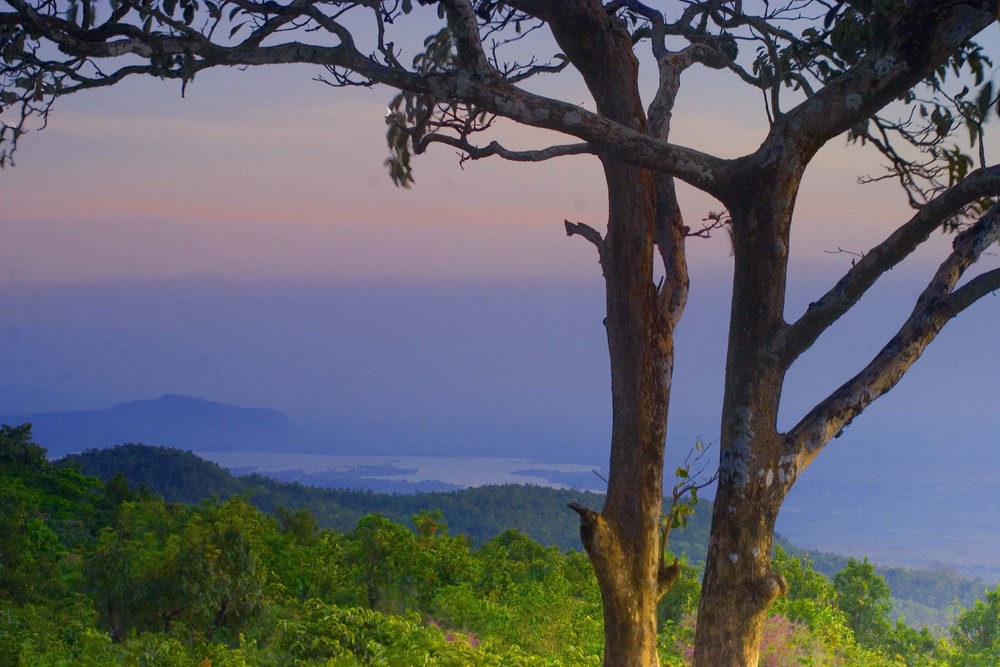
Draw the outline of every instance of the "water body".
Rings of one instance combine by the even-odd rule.
[[[560,488],[571,486],[562,482],[572,479],[572,487],[604,492],[604,482],[592,472],[593,468],[584,464],[542,463],[527,458],[335,455],[273,452],[222,452],[205,451],[196,453],[203,458],[238,473],[256,472],[287,479],[289,473],[302,473],[309,476],[334,475],[338,478],[352,478],[359,481],[367,479],[414,484],[438,482],[451,487],[466,487],[493,484],[530,484]],[[384,489],[384,485],[371,485]]]
[[[871,559],[880,564],[916,567],[945,566],[991,581],[1000,581],[1000,487],[994,482],[997,470],[984,459],[961,460],[950,470],[924,465],[920,456],[906,464],[885,462],[858,450],[832,452],[797,482],[779,516],[777,531],[798,546]],[[262,452],[197,452],[201,456],[240,474],[257,472],[280,479],[327,487],[368,489],[380,492],[408,493],[510,483],[605,491],[606,472],[585,464],[552,463],[517,457],[456,457],[339,455]]]

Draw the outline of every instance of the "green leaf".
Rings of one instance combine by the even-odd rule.
[[[993,101],[993,82],[989,81],[982,88],[977,99],[977,108],[980,118],[985,119],[987,116]]]

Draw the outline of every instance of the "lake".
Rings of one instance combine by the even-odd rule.
[[[996,471],[982,457],[956,460],[954,469],[942,471],[940,466],[927,466],[919,456],[905,463],[874,460],[857,451],[832,451],[796,483],[780,514],[776,530],[798,546],[869,558],[880,564],[919,567],[948,565],[970,576],[981,576],[990,581],[1000,581],[1000,488],[994,482]],[[197,454],[238,474],[257,472],[282,480],[333,488],[354,488],[393,493],[440,491],[491,484],[533,484],[561,488],[569,487],[605,492],[605,483],[592,466],[576,463],[543,463],[529,458],[335,455],[267,452],[207,452]]]
[[[337,455],[269,452],[195,452],[204,459],[215,462],[237,474],[256,472],[286,480],[318,482],[333,479],[342,482],[355,481],[344,486],[377,490],[392,490],[393,486],[375,482],[399,483],[397,490],[425,490],[501,484],[531,484],[561,488],[569,486],[604,492],[604,481],[593,472],[593,467],[580,464],[541,463],[528,458]]]

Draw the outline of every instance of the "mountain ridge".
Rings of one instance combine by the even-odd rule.
[[[10,424],[31,423],[36,437],[45,443],[50,453],[57,456],[132,442],[142,442],[186,449],[225,451],[240,450],[253,451],[278,449],[303,440],[304,436],[287,415],[275,409],[242,407],[195,397],[173,394],[166,394],[154,399],[129,401],[103,409],[41,412],[3,417],[0,421]]]

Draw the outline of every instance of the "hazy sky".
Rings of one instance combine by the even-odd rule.
[[[331,448],[391,436],[405,449],[426,439],[447,438],[485,450],[505,442],[579,444],[583,458],[607,452],[609,387],[599,269],[592,246],[563,232],[564,218],[602,225],[607,203],[596,160],[582,157],[526,166],[485,160],[460,167],[450,148],[418,158],[413,190],[394,189],[385,173],[384,112],[390,91],[335,90],[310,80],[317,72],[305,67],[279,69],[201,73],[181,100],[178,84],[142,79],[61,100],[46,131],[25,136],[14,167],[0,174],[0,413],[105,406],[175,392],[241,405],[280,408],[301,424],[332,424]],[[836,446],[856,453],[905,443],[949,444],[949,456],[997,444],[1000,302],[988,297],[948,328],[900,387],[867,412]],[[797,205],[789,309],[792,318],[849,267],[850,257],[830,250],[865,251],[910,215],[902,196],[891,184],[856,186],[857,175],[879,171],[876,157],[835,139],[811,167]],[[685,451],[697,434],[713,441],[718,431],[731,265],[726,238],[692,242],[692,302],[681,326],[671,433],[672,452]],[[950,240],[936,235],[932,247],[898,269],[791,371],[782,417],[791,422],[865,363],[892,334]],[[674,117],[674,140],[729,157],[751,151],[763,137],[766,121],[757,95],[733,89],[721,74],[693,73]],[[683,204],[690,225],[719,205],[684,187]],[[504,135],[516,146],[544,146],[548,134],[508,127]]]

